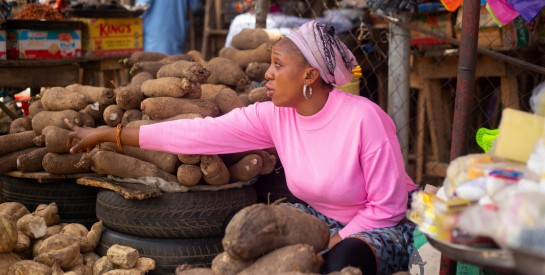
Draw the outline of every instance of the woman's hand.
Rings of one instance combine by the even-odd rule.
[[[81,152],[85,149],[89,151],[97,144],[103,141],[104,131],[108,129],[84,128],[76,126],[70,123],[68,119],[64,119],[65,123],[72,130],[69,134],[67,143],[67,147],[70,147],[70,153]],[[74,144],[74,140],[76,140]]]
[[[328,249],[329,249],[333,248],[336,244],[340,242],[342,239],[338,233],[337,233],[331,237],[329,241]]]

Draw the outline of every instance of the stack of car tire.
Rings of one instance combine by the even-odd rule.
[[[156,269],[148,274],[174,274],[177,266],[187,264],[193,267],[209,267],[214,257],[223,251],[221,243],[225,227],[232,216],[241,209],[257,202],[257,196],[253,186],[245,186],[241,188],[226,189],[217,191],[204,191],[173,193],[164,193],[159,197],[143,200],[128,200],[110,190],[100,190],[97,195],[96,206],[96,215],[106,226],[95,252],[101,256],[105,255],[108,248],[115,244],[129,246],[138,250],[141,256],[152,258],[156,261]]]

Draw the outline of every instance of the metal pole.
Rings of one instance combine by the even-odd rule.
[[[395,123],[397,130],[397,135],[406,167],[408,162],[409,142],[409,134],[410,130],[409,123],[409,109],[410,97],[409,84],[410,66],[409,62],[410,58],[410,31],[396,24],[389,24],[389,33],[390,37],[389,41],[388,66],[388,113]],[[409,22],[410,18],[410,14],[406,13],[399,13],[397,16],[401,22]]]
[[[255,4],[255,8],[256,24],[255,28],[266,28],[266,22],[267,16],[270,6],[270,1],[268,0],[257,0]]]
[[[469,139],[471,110],[474,99],[475,71],[477,52],[480,10],[480,2],[475,0],[464,0],[463,7],[464,7],[462,21],[462,36],[460,41],[459,54],[459,60],[455,101],[452,141],[450,156],[451,160],[463,155],[467,154],[468,141]]]

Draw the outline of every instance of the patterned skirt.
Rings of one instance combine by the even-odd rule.
[[[372,249],[375,255],[377,264],[378,274],[392,274],[396,272],[408,270],[409,259],[414,249],[413,240],[413,232],[415,228],[415,224],[405,218],[395,226],[386,228],[379,228],[367,230],[347,236],[351,238],[357,238],[367,243]],[[298,203],[286,203],[302,211],[317,217],[328,224],[331,236],[339,232],[345,225],[318,212],[314,208]],[[413,191],[410,191],[408,205],[410,206]]]

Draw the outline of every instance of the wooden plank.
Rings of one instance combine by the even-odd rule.
[[[122,196],[126,199],[133,199],[142,200],[150,198],[162,196],[162,192],[157,188],[148,186],[144,184],[138,183],[131,183],[119,182],[103,177],[92,176],[90,177],[82,177],[77,179],[76,182],[81,185],[88,186],[98,187],[111,190]]]
[[[506,108],[507,107],[515,109],[520,110],[520,102],[518,94],[518,87],[517,80],[515,76],[509,75],[510,76],[501,77],[500,84],[500,97],[502,108]]]
[[[416,184],[420,184],[423,178],[424,168],[424,162],[425,154],[424,150],[425,136],[425,118],[426,114],[425,109],[425,94],[421,88],[418,92],[417,107],[417,130],[416,137],[417,135],[416,144],[416,174],[415,176]]]
[[[423,78],[432,79],[456,78],[458,71],[458,56],[450,56],[438,59],[436,58],[419,56],[415,56],[414,63],[417,69],[417,73]],[[501,77],[506,75],[507,70],[504,62],[485,55],[479,55],[477,58],[475,72],[475,77]]]
[[[0,86],[5,87],[24,88],[33,87],[31,88],[40,87],[65,86],[76,83],[79,83],[79,67],[77,63],[60,65],[48,66],[47,65],[39,66],[30,65],[26,66],[6,66],[8,63],[0,64]]]
[[[90,173],[68,174],[52,174],[45,172],[29,172],[15,171],[11,171],[5,174],[5,175],[17,178],[35,179],[41,183],[46,183],[60,180],[65,179],[76,179],[82,177],[97,175],[94,173]]]

